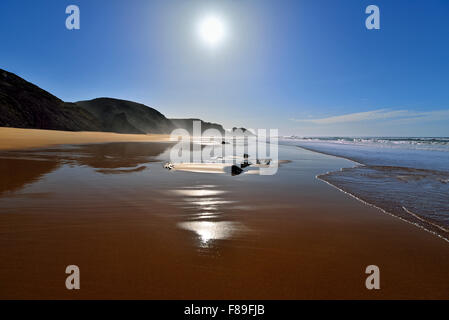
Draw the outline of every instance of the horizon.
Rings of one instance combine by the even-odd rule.
[[[449,89],[449,65],[446,61],[449,54],[449,24],[443,22],[449,5],[446,1],[434,0],[422,3],[375,1],[380,10],[380,30],[365,29],[366,8],[372,2],[341,3],[318,1],[285,1],[282,7],[269,1],[245,2],[216,1],[212,4],[207,1],[174,2],[155,1],[151,3],[139,0],[130,5],[121,1],[80,1],[76,3],[80,9],[80,30],[67,30],[64,25],[66,3],[22,1],[0,4],[0,23],[3,45],[10,50],[0,50],[1,68],[14,73],[65,101],[89,100],[100,97],[109,97],[142,103],[157,110],[169,118],[199,118],[204,121],[222,124],[226,128],[238,127],[253,128],[279,128],[279,136],[414,137],[449,137]],[[199,23],[211,14],[218,17],[223,26],[222,44],[216,45],[210,38],[200,39],[196,29]]]

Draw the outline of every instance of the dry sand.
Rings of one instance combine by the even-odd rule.
[[[36,148],[55,145],[66,144],[84,144],[91,143],[114,142],[132,142],[136,141],[147,142],[158,142],[169,141],[171,135],[153,134],[142,135],[138,134],[122,134],[103,132],[77,132],[50,130],[30,129],[8,128],[0,127],[0,150],[7,150],[31,148]]]

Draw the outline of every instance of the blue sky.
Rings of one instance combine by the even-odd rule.
[[[278,0],[179,0],[161,1],[139,0],[79,0],[63,1],[1,0],[0,5],[0,67],[19,75],[67,101],[75,101],[105,96],[137,101],[156,108],[169,117],[199,117],[205,120],[223,123],[226,127],[239,126],[254,128],[279,128],[281,134],[313,135],[374,135],[449,136],[449,0],[410,1],[402,0],[326,0]],[[228,31],[226,39],[216,48],[208,48],[199,39],[196,27],[201,19],[209,15],[219,16]],[[71,4],[78,5],[81,11],[81,29],[68,31],[65,27],[65,7]],[[367,30],[365,26],[365,9],[370,3],[380,7],[380,30]]]

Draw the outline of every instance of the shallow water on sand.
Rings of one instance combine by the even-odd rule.
[[[177,227],[194,232],[198,239],[198,247],[204,247],[211,244],[213,239],[227,239],[248,231],[235,217],[239,212],[257,210],[261,208],[294,209],[298,202],[294,189],[311,182],[302,180],[300,172],[293,170],[298,165],[313,170],[317,155],[310,157],[300,155],[293,149],[282,150],[281,155],[293,159],[293,163],[283,165],[276,175],[240,175],[171,171],[164,169],[162,164],[169,160],[171,143],[138,143],[115,143],[47,148],[28,151],[6,151],[0,153],[1,182],[0,187],[0,203],[2,213],[27,212],[42,212],[50,209],[64,214],[68,212],[92,212],[107,213],[107,210],[116,210],[112,204],[122,200],[140,208],[150,214],[163,215],[168,211],[178,217]],[[306,192],[311,198],[316,196],[313,187]]]
[[[162,166],[168,159],[172,144],[139,142],[67,146],[0,153],[0,298],[284,298],[323,298],[370,297],[363,285],[364,267],[374,261],[390,265],[384,275],[386,279],[401,275],[381,297],[442,297],[449,287],[449,283],[440,280],[449,265],[449,250],[436,237],[418,232],[349,198],[314,177],[319,174],[350,166],[350,161],[281,145],[279,158],[293,161],[281,166],[275,176],[198,173],[168,170]],[[71,263],[80,266],[82,277],[82,289],[76,292],[65,290],[65,267]],[[410,289],[410,278],[423,279]],[[418,266],[412,270],[406,270],[411,261]],[[407,252],[402,251],[405,245],[412,245]],[[426,250],[417,260],[417,256],[425,246]],[[430,286],[432,291],[419,291]]]

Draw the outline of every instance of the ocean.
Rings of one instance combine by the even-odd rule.
[[[331,172],[324,172],[316,177],[326,182],[370,205],[376,206],[386,212],[423,228],[449,241],[449,138],[430,137],[426,138],[410,137],[329,137],[309,138],[305,137],[285,137],[279,140],[281,144],[293,145],[313,151],[344,158],[354,161],[354,166]]]

